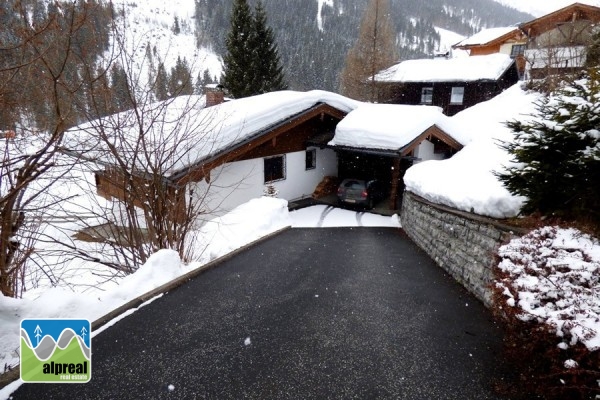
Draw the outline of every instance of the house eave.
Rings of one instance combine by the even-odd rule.
[[[230,155],[238,155],[245,152],[243,150],[260,139],[285,128],[289,129],[320,114],[325,114],[332,116],[341,120],[347,113],[323,102],[320,102],[307,109],[263,128],[233,145],[223,150],[202,159],[189,166],[174,172],[168,178],[171,182],[175,182],[180,185],[185,183],[190,180],[189,175],[194,172],[202,170],[204,166],[210,165],[209,170],[218,165],[228,162]]]

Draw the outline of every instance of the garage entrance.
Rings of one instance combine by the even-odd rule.
[[[383,187],[387,188],[386,199],[389,209],[395,210],[399,209],[404,188],[403,177],[407,169],[411,166],[413,162],[411,158],[403,157],[396,153],[391,151],[353,150],[342,150],[336,149],[338,157],[338,176],[340,180],[350,178],[366,180],[377,180],[381,182]]]

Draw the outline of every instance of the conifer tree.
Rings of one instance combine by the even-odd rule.
[[[229,91],[234,98],[245,97],[277,90],[282,90],[287,87],[284,81],[283,71],[272,29],[267,26],[267,19],[265,9],[259,0],[253,15],[246,0],[235,0],[231,23],[231,30],[226,41],[227,53],[224,58],[224,74],[221,82]]]
[[[269,92],[287,89],[281,64],[280,58],[273,31],[267,24],[267,18],[265,8],[260,0],[255,7],[254,22],[254,34],[252,40],[251,46],[254,58],[254,81],[252,86],[255,94],[261,94]]]
[[[380,100],[379,90],[374,80],[376,74],[391,65],[398,60],[398,52],[396,44],[396,35],[390,15],[389,0],[371,0],[364,14],[361,22],[358,40],[348,53],[345,65],[340,77],[340,92],[346,96],[361,100],[375,102]]]
[[[190,69],[185,58],[178,57],[175,66],[171,69],[171,73],[169,77],[169,82],[168,86],[170,97],[174,97],[182,95],[189,95],[193,93],[193,81]]]
[[[600,82],[598,69],[590,69],[583,78],[568,82],[546,97],[538,105],[535,117],[532,121],[513,121],[506,124],[517,134],[514,141],[502,145],[512,155],[516,164],[497,175],[511,193],[527,197],[522,211],[525,213],[540,212],[545,215],[555,215],[570,219],[582,219],[593,223],[600,229],[600,129],[600,102],[596,101],[600,93]]]
[[[154,85],[154,94],[157,100],[161,101],[169,99],[168,85],[168,81],[169,81],[167,73],[163,62],[159,62],[157,69],[155,82]]]
[[[116,64],[112,66],[110,79],[111,81],[112,100],[113,112],[119,112],[132,108],[131,90],[126,71],[121,65]]]
[[[586,58],[585,65],[589,68],[596,67],[600,65],[600,31],[595,31],[592,36],[590,44],[587,46],[586,53]]]
[[[181,29],[178,17],[176,16],[175,15],[172,30],[175,35],[179,35],[181,33]]]
[[[251,68],[254,57],[249,46],[250,40],[253,34],[253,20],[250,8],[246,0],[235,0],[231,20],[231,28],[226,40],[227,53],[224,57],[224,70],[222,79],[222,83],[228,90],[231,96],[235,98],[247,97],[253,94],[251,87]]]

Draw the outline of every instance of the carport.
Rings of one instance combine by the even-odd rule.
[[[463,148],[448,117],[444,115],[439,107],[383,104],[363,104],[351,112],[337,125],[334,136],[325,146],[336,150],[338,161],[338,178],[343,179],[347,178],[366,179],[377,179],[387,184],[389,188],[389,209],[394,210],[398,208],[398,200],[402,194],[404,185],[402,179],[406,170],[416,162],[431,160],[439,160],[448,158]]]
[[[377,179],[389,186],[389,210],[398,210],[398,202],[404,190],[403,177],[406,170],[416,162],[449,158],[462,148],[461,144],[436,125],[432,125],[407,144],[397,150],[347,146],[329,144],[328,146],[336,151],[338,158],[338,177],[342,180],[346,178],[353,178],[370,180]]]
[[[335,148],[338,158],[338,176],[340,180],[348,178],[354,178],[368,180],[377,179],[389,188],[389,210],[398,210],[398,200],[401,196],[403,189],[403,183],[402,179],[406,170],[413,164],[413,157],[404,157],[396,152],[372,149],[361,149],[342,147],[344,148]]]

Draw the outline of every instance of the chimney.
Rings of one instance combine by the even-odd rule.
[[[209,84],[204,87],[204,91],[206,96],[206,103],[205,107],[209,107],[214,106],[220,104],[224,102],[224,95],[223,86],[219,84]]]

